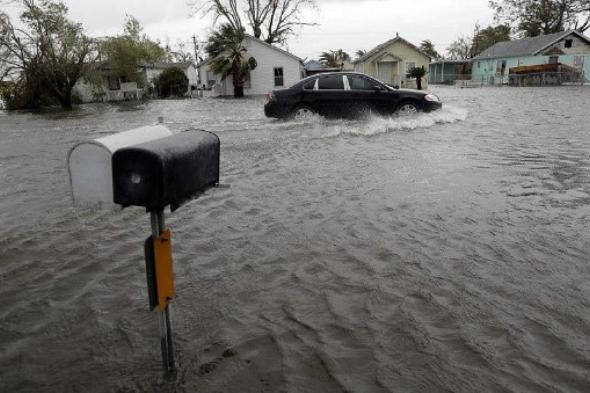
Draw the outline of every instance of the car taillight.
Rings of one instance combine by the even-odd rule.
[[[267,101],[269,102],[276,101],[276,98],[273,92],[272,91],[267,94]]]

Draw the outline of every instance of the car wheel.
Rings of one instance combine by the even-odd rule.
[[[420,109],[415,103],[411,102],[406,102],[404,103],[403,103],[398,107],[397,112],[399,115],[404,116],[415,115],[419,110]]]
[[[295,120],[303,120],[308,119],[313,116],[317,113],[308,107],[304,106],[299,106],[301,107],[298,107],[293,111],[292,116]]]

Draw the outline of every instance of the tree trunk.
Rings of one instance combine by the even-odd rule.
[[[422,90],[422,78],[418,77],[416,78],[417,88],[418,90]]]
[[[62,93],[58,98],[62,109],[69,110],[73,109],[72,108],[72,89],[68,89]]]
[[[242,86],[234,86],[234,98],[240,98],[244,97],[244,87]]]

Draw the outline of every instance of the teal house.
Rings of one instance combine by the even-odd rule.
[[[471,79],[471,60],[466,59],[462,60],[448,60],[442,59],[429,63],[429,80],[431,84],[453,84],[458,80],[464,80]]]
[[[575,30],[570,30],[558,33],[509,41],[499,42],[472,59],[472,81],[476,83],[489,84],[506,84],[509,80],[510,69],[525,66],[535,66],[549,64],[559,64],[580,70],[586,83],[590,78],[590,38]]]

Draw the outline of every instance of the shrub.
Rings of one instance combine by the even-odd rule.
[[[174,68],[169,68],[163,71],[155,81],[155,87],[159,97],[166,98],[173,96],[177,97],[186,95],[188,90],[188,79],[181,69],[173,67]]]

